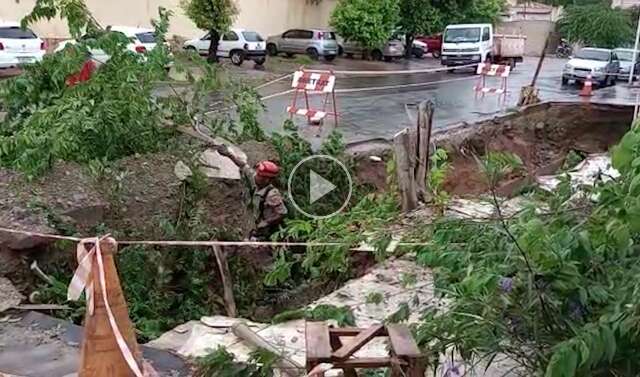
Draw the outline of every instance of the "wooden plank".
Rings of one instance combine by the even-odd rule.
[[[357,358],[340,361],[333,361],[334,368],[338,369],[353,368],[380,368],[389,367],[394,364],[405,366],[409,364],[405,361],[401,360],[390,357],[384,357],[376,358],[372,357],[370,358]]]
[[[282,371],[282,373],[289,377],[298,377],[304,374],[305,368],[297,363],[297,362],[287,357],[281,351],[259,335],[253,331],[243,322],[239,322],[232,327],[232,331],[234,335],[253,346],[267,351],[277,356],[277,360],[275,363],[276,367]]]
[[[415,156],[411,154],[415,152],[415,147],[411,145],[411,138],[409,130],[405,130],[395,135],[393,142],[396,165],[396,171],[398,182],[398,186],[400,193],[403,212],[408,212],[416,208],[418,204],[417,194],[415,184],[415,175],[414,164]]]
[[[346,359],[352,355],[360,349],[368,342],[373,338],[377,336],[379,332],[383,330],[384,326],[382,324],[378,324],[371,327],[360,333],[349,343],[344,345],[339,349],[333,353],[333,357],[340,359]]]
[[[366,330],[366,328],[350,327],[343,327],[339,328],[329,328],[329,332],[332,337],[335,336],[341,337],[342,336],[356,336],[360,333]],[[386,329],[384,329],[376,336],[386,336],[387,334]]]
[[[314,322],[306,321],[305,333],[307,360],[314,362],[328,362],[331,360],[332,352],[328,325],[324,322]]]
[[[221,246],[215,245],[211,247],[213,248],[219,269],[223,286],[225,308],[228,316],[233,318],[237,317],[237,312],[233,289],[233,284],[225,252]]]
[[[400,357],[408,357],[412,358],[421,356],[420,350],[407,326],[399,324],[388,324],[387,329],[390,341],[394,354]]]

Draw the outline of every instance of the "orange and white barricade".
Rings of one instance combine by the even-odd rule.
[[[295,115],[303,116],[307,118],[309,123],[319,125],[328,116],[333,116],[335,120],[335,125],[338,126],[338,116],[335,91],[336,78],[332,71],[308,71],[301,69],[293,74],[292,88],[295,90],[292,104],[286,108],[291,118]],[[315,109],[311,107],[309,93],[320,93],[323,97],[322,103],[320,109]],[[298,106],[298,100],[301,93],[304,97],[304,107]]]
[[[488,93],[493,93],[506,96],[507,90],[508,78],[510,74],[511,67],[507,65],[502,65],[486,63],[480,63],[477,69],[477,73],[480,77],[478,83],[474,88],[477,96],[480,92],[483,96]],[[501,79],[500,88],[495,88],[487,87],[486,80],[487,77],[497,77]]]

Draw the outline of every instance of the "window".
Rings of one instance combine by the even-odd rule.
[[[19,27],[0,27],[0,38],[13,39],[33,39],[37,38],[35,34],[29,29],[23,30]]]
[[[246,32],[242,32],[242,34],[244,38],[247,42],[261,42],[265,40],[257,33],[255,32],[248,32],[244,31]]]
[[[445,31],[444,40],[445,43],[459,43],[480,42],[481,30],[482,29],[474,27],[475,28],[450,28]]]
[[[224,35],[222,40],[225,41],[238,41],[239,39],[238,35],[235,32],[231,31]]]
[[[483,32],[482,39],[484,41],[489,41],[490,39],[490,31],[488,27],[484,27],[486,28],[483,28]]]
[[[615,54],[617,53],[612,53],[611,56],[611,60],[613,61],[617,61],[618,59],[617,55]]]
[[[147,32],[143,33],[140,33],[136,34],[137,39],[142,43],[147,44],[156,43],[156,38],[154,33],[152,32]]]
[[[283,38],[296,38],[296,35],[297,31],[295,30],[289,30],[283,34]]]
[[[201,40],[206,41],[212,40],[211,39],[210,33],[207,33],[206,35],[201,38]]]
[[[587,49],[582,49],[573,56],[578,59],[590,60],[601,61],[605,61],[605,62],[610,60],[610,54],[607,50]]]
[[[312,39],[314,34],[312,31],[306,30],[300,30],[298,33],[298,38],[301,39]]]

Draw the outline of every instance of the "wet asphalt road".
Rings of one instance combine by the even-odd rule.
[[[350,91],[338,94],[338,110],[341,116],[338,126],[348,143],[378,138],[389,139],[397,132],[412,123],[406,109],[406,104],[414,104],[424,100],[432,100],[435,105],[434,127],[442,127],[462,122],[473,122],[499,115],[516,106],[521,86],[530,84],[539,58],[526,58],[508,78],[508,91],[505,101],[493,93],[477,99],[472,89],[478,78],[471,69],[457,71],[414,74],[391,74],[373,77],[337,76],[337,89]],[[562,86],[560,78],[565,59],[547,58],[537,82],[542,100],[571,101],[583,100],[578,95],[580,87],[576,85]],[[430,57],[423,60],[413,60],[409,62],[381,63],[361,62],[339,58],[335,64],[324,66],[337,70],[385,69],[390,70],[441,68],[438,61]],[[263,124],[270,130],[279,130],[286,117],[285,108],[292,103],[293,94],[289,94],[265,100],[266,110],[261,119]],[[633,103],[635,98],[625,83],[619,83],[615,86],[595,89],[592,102]],[[290,79],[270,86],[259,91],[264,97],[290,89]],[[304,118],[296,117],[296,123],[300,126],[302,134],[311,137],[319,134],[317,127],[309,127]],[[351,92],[351,89],[409,85],[404,88],[365,90]],[[500,87],[499,78],[487,78],[487,86]],[[333,120],[325,122],[321,134],[325,134],[333,125]],[[315,98],[314,103],[319,106],[321,98]]]

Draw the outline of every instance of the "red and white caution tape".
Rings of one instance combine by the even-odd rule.
[[[382,70],[358,71],[331,71],[337,75],[354,75],[352,76],[361,75],[377,75],[381,76],[388,75],[407,74],[426,73],[433,73],[437,72],[448,71],[452,69],[462,69],[466,68],[477,67],[479,63],[472,63],[474,64],[469,64],[457,66],[433,68],[418,69],[412,70],[392,70],[386,71]],[[305,69],[306,72],[313,72],[317,73],[326,72],[326,70],[321,70]]]

